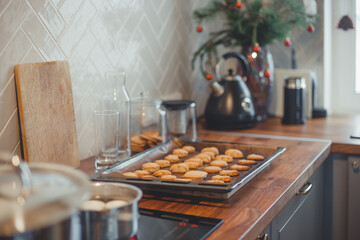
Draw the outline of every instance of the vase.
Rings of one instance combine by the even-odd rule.
[[[249,89],[253,96],[255,105],[256,113],[256,120],[259,122],[265,121],[268,116],[268,109],[270,101],[271,95],[271,89],[273,88],[274,78],[274,65],[271,53],[267,46],[263,46],[259,52],[254,52],[252,47],[244,47],[241,53],[245,56],[249,63],[249,73],[247,79],[244,79]]]

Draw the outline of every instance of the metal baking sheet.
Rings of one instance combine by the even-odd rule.
[[[170,141],[147,150],[131,158],[125,162],[117,164],[106,170],[96,173],[91,176],[91,180],[104,181],[121,182],[136,185],[144,190],[173,193],[178,194],[205,197],[219,199],[225,199],[229,198],[237,191],[258,174],[271,164],[269,163],[286,150],[285,148],[276,146],[269,146],[245,144],[239,143],[198,140],[194,141],[187,139],[180,139],[180,141]],[[151,179],[135,178],[128,178],[121,174],[141,169],[142,164],[146,162],[152,162],[158,159],[163,159],[166,155],[171,154],[174,149],[179,147],[179,145],[190,145],[195,147],[196,152],[188,155],[186,158],[181,158],[181,161],[192,157],[200,152],[202,148],[213,146],[219,149],[220,154],[224,154],[225,150],[231,148],[239,149],[244,153],[244,157],[253,153],[262,155],[266,158],[261,161],[257,161],[257,165],[249,165],[250,169],[247,171],[239,171],[239,175],[232,178],[231,182],[220,184],[206,183],[206,180],[210,180],[212,176],[219,174],[208,174],[207,178],[203,180],[194,180],[189,183],[170,181],[163,181],[155,177]],[[222,169],[228,169],[230,165],[238,163],[236,158],[233,163],[229,163],[228,167]],[[181,178],[183,174],[174,174]],[[197,169],[195,170],[202,170],[204,166]]]

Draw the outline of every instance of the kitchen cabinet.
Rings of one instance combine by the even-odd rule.
[[[322,164],[318,169],[308,180],[300,190],[296,193],[285,207],[264,231],[262,234],[260,234],[258,239],[264,239],[265,234],[267,234],[269,240],[286,240],[290,239],[295,240],[315,240],[324,239],[325,233],[325,227],[327,224],[324,218],[325,214],[327,187],[325,187],[327,164]]]
[[[358,219],[360,215],[360,156],[358,155],[332,154],[333,164],[334,183],[333,190],[333,199],[332,208],[334,213],[333,216],[332,226],[333,232],[333,239],[344,239],[351,240],[359,239],[358,232],[360,225]]]

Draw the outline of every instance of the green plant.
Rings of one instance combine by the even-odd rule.
[[[215,65],[219,60],[217,48],[220,44],[226,47],[247,46],[263,46],[269,44],[274,40],[286,39],[284,43],[288,47],[291,43],[289,40],[290,33],[293,28],[299,26],[308,26],[309,33],[314,30],[312,25],[317,15],[306,13],[302,0],[242,0],[242,3],[238,0],[211,0],[207,6],[201,9],[194,11],[194,16],[198,24],[197,32],[202,32],[202,23],[208,22],[219,16],[223,17],[224,21],[224,26],[221,30],[210,33],[207,41],[200,46],[193,56],[192,63],[193,69],[197,58],[200,62],[200,69],[204,77],[211,79],[210,72],[214,72]],[[254,51],[258,50],[254,48]]]

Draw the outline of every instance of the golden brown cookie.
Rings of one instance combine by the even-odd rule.
[[[216,175],[212,177],[212,180],[220,180],[226,182],[227,182],[231,181],[231,177],[230,176],[226,176]]]
[[[181,158],[181,157],[185,157],[189,154],[188,153],[186,150],[182,149],[177,148],[179,149],[174,149],[173,151],[173,155],[176,155]]]
[[[227,162],[226,162],[222,160],[215,160],[211,162],[210,163],[211,166],[226,167],[228,165]]]
[[[203,161],[199,158],[190,158],[184,161],[185,162],[196,162],[200,168],[203,164]]]
[[[239,161],[238,159],[238,164],[241,165],[253,165],[257,163],[257,162],[253,160],[249,160],[241,159]]]
[[[205,163],[210,163],[211,159],[211,157],[209,155],[201,153],[202,154],[199,154],[193,157],[198,158],[199,158]]]
[[[186,164],[189,168],[190,169],[195,169],[199,167],[198,164],[198,163],[191,161],[189,162],[185,162],[182,164]]]
[[[126,177],[137,178],[138,176],[136,173],[132,172],[126,172],[122,174]]]
[[[229,149],[225,151],[225,155],[228,155],[234,158],[242,158],[243,156],[243,154],[240,150],[236,149]]]
[[[216,156],[220,153],[219,152],[218,148],[214,147],[205,147],[207,148],[203,148],[201,151],[201,153],[207,152],[211,152],[215,154],[213,155]]]
[[[174,179],[173,181],[185,183],[188,183],[192,181],[192,179],[178,178]]]
[[[181,148],[185,150],[189,153],[194,153],[195,151],[195,147],[187,145],[185,146],[184,146]]]
[[[170,165],[170,161],[166,160],[155,160],[154,162],[158,164],[160,167],[161,168],[169,167]]]
[[[178,156],[176,155],[169,154],[171,155],[167,155],[164,159],[170,161],[170,163],[175,163],[179,161],[180,160]]]
[[[149,172],[149,173],[153,173],[161,168],[160,167],[158,164],[151,162],[146,162],[148,163],[144,163],[142,166],[142,170],[145,170]]]
[[[221,170],[219,173],[219,175],[224,176],[235,176],[239,175],[239,172],[236,170]]]
[[[230,169],[235,170],[241,171],[245,171],[249,170],[250,167],[248,166],[240,165],[234,164],[236,165],[232,165],[231,164]]]
[[[209,156],[212,161],[215,157],[215,156],[213,152],[202,152],[202,154],[205,154]]]
[[[208,173],[204,171],[194,170],[193,170],[186,172],[183,176],[183,178],[194,179],[202,179],[206,178],[206,177]]]
[[[181,163],[179,164],[175,164],[170,167],[170,171],[174,173],[184,173],[189,171],[189,168],[187,164]]]
[[[137,177],[142,177],[146,175],[149,175],[150,174],[149,171],[143,170],[137,170],[133,172],[139,176]]]
[[[153,175],[157,177],[160,177],[164,175],[171,175],[171,172],[167,170],[159,170],[157,171],[153,174]]]
[[[251,154],[247,156],[247,159],[250,160],[255,160],[259,161],[264,160],[264,156],[257,154]]]
[[[207,166],[206,168],[205,166],[203,170],[206,172],[210,173],[214,173],[218,172],[222,170],[221,167],[215,166]]]
[[[207,180],[206,183],[214,183],[215,184],[224,183],[224,181],[220,180]]]
[[[161,178],[161,180],[169,181],[174,180],[177,178],[175,175],[162,175]]]
[[[227,155],[219,155],[217,156],[216,156],[215,160],[221,160],[225,161],[229,163],[229,162],[233,162],[233,158],[231,156]]]

